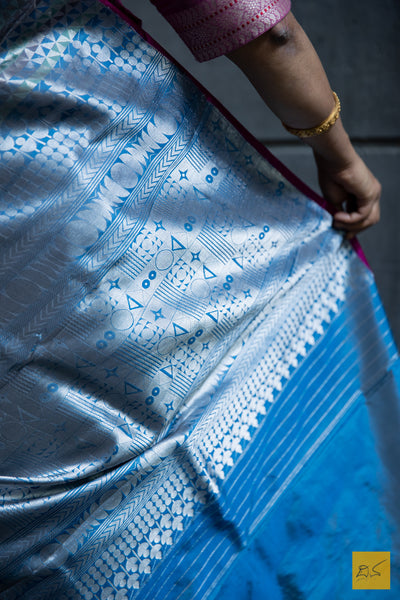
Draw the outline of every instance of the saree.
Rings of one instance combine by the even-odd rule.
[[[352,584],[368,591],[368,599],[399,597],[399,365],[398,356],[371,273],[356,242],[352,245],[331,227],[331,216],[321,200],[235,123],[192,79],[158,48],[121,6],[87,0],[8,3],[1,44],[1,271],[0,600],[148,600],[353,598]],[[352,552],[390,552],[390,588],[372,589],[388,564],[352,564]]]

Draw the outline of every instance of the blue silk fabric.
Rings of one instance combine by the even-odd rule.
[[[392,590],[366,592],[369,598],[398,598],[398,568],[399,362],[371,273],[331,224],[331,216],[289,181],[240,134],[187,76],[110,8],[90,0],[25,2],[18,0],[2,4],[1,83],[1,292],[0,565],[0,600],[201,600],[353,599],[352,582],[352,551],[392,551]]]

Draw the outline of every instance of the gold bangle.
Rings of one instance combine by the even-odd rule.
[[[341,108],[340,100],[335,92],[332,92],[335,100],[335,107],[331,113],[322,123],[317,126],[313,128],[307,129],[299,129],[293,128],[289,126],[284,123],[282,123],[285,128],[292,134],[297,136],[301,138],[306,138],[316,136],[322,134],[326,132],[334,125],[338,118]]]

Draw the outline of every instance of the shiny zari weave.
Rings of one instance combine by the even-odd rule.
[[[270,158],[257,150],[177,67],[126,21],[121,12],[90,0],[2,3],[1,99],[0,230],[1,247],[0,600],[78,600],[319,599],[351,597],[352,550],[392,550],[392,589],[385,598],[396,597],[396,437],[398,433],[398,359],[370,271],[340,234],[331,230],[331,216],[308,196],[308,192]]]

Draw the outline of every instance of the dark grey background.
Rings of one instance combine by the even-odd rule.
[[[356,148],[383,185],[381,223],[359,237],[372,268],[398,345],[400,345],[400,281],[400,125],[399,80],[400,44],[399,40],[400,22],[400,0],[365,0],[361,2],[345,0],[292,0],[292,10],[310,37],[325,67],[333,89],[338,93],[342,103],[342,118]],[[204,85],[259,139],[280,159],[315,190],[319,190],[311,151],[287,133],[276,118],[264,104],[239,70],[225,56],[203,64],[196,63],[190,52],[172,29],[151,4],[149,0],[123,0],[124,4],[143,21],[143,27]]]

